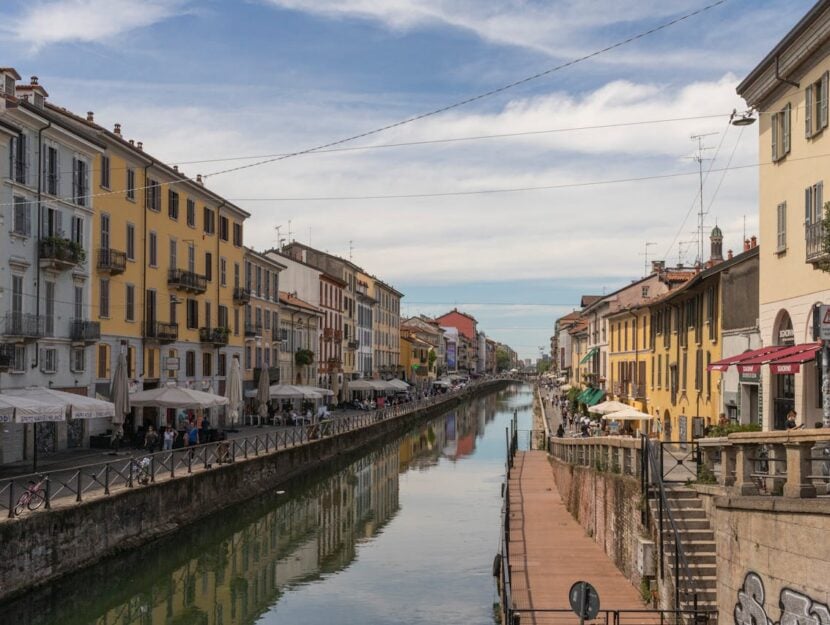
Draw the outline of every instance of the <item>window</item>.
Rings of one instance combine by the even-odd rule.
[[[223,256],[220,260],[220,283],[222,287],[227,286],[227,261]]]
[[[147,208],[156,212],[161,212],[161,187],[158,181],[151,179],[147,179],[147,189],[145,190],[146,208]]]
[[[229,241],[229,225],[228,218],[221,215],[219,220],[220,234],[220,239],[224,241]]]
[[[195,214],[196,212],[195,207],[195,203],[192,199],[188,198],[186,204],[186,213],[187,211],[186,219],[187,225],[191,227],[195,227],[196,223],[196,219]]]
[[[88,165],[86,161],[76,157],[73,160],[72,196],[75,203],[81,206],[85,206],[88,204],[87,200],[89,184],[88,183]]]
[[[202,373],[203,377],[208,377],[212,376],[212,354],[207,352],[202,355],[203,372]]]
[[[228,310],[227,306],[219,305],[218,308],[218,328],[228,328]]]
[[[101,177],[100,186],[109,190],[110,186],[110,158],[107,156],[101,156]]]
[[[13,201],[13,220],[12,229],[13,233],[20,235],[27,236],[31,235],[31,223],[29,205],[27,201],[24,197],[14,196]]]
[[[187,299],[187,328],[193,329],[198,328],[198,301],[194,299]]]
[[[239,263],[234,263],[234,288],[239,288],[240,284],[240,267]]]
[[[270,293],[271,275],[270,270],[265,270],[264,289],[264,293],[263,297],[266,299],[270,299]]]
[[[125,320],[130,322],[135,321],[135,287],[131,284],[127,284],[125,288]]]
[[[45,281],[45,300],[46,334],[48,336],[54,336],[55,330],[55,283],[50,281]]]
[[[99,344],[97,352],[97,378],[104,379],[109,377],[109,346],[106,344]]]
[[[777,205],[777,242],[776,253],[782,253],[786,250],[787,246],[786,230],[787,208],[786,202],[784,202]]]
[[[251,348],[250,344],[246,344],[244,351],[244,369],[252,369],[251,362],[252,359],[251,354]]]
[[[825,72],[820,79],[806,88],[805,95],[805,135],[808,139],[821,133],[828,124],[828,72]]]
[[[188,377],[194,377],[196,368],[196,356],[195,351],[187,351],[185,355],[185,375]]]
[[[823,212],[823,182],[819,182],[805,189],[805,221],[807,225],[816,224],[822,222]]]
[[[212,327],[212,325],[211,302],[206,300],[205,305],[205,314],[204,323],[205,327],[210,328]]]
[[[195,245],[191,242],[188,246],[188,269],[186,269],[192,273],[195,273]]]
[[[52,195],[57,196],[59,192],[59,180],[60,174],[59,153],[57,148],[53,146],[48,146],[44,144],[43,168],[44,180],[44,191]]]
[[[109,318],[109,279],[100,279],[99,300],[99,316],[103,318]]]
[[[278,302],[279,300],[279,273],[275,272],[273,275],[273,286],[272,297],[273,301]]]
[[[72,348],[71,357],[70,368],[72,372],[85,372],[85,348]]]
[[[135,261],[135,228],[134,224],[128,223],[126,226],[126,256],[128,260]]]
[[[171,237],[169,244],[169,269],[177,269],[177,240],[172,238]]]
[[[223,353],[219,353],[217,360],[217,375],[222,376],[226,376],[227,364],[226,366],[227,360],[227,356]]]
[[[168,215],[171,219],[178,220],[179,216],[179,194],[172,190],[168,190]]]
[[[135,170],[131,168],[126,168],[126,199],[134,201],[135,199]]]
[[[149,238],[148,265],[151,267],[157,267],[157,236],[155,232],[149,232]]]
[[[24,345],[18,344],[14,346],[13,360],[10,366],[10,372],[15,373],[25,373],[26,367],[26,346]]]
[[[233,227],[233,244],[238,247],[242,247],[242,224],[234,222]]]
[[[234,307],[233,314],[233,332],[234,336],[239,336],[239,309]]]
[[[57,371],[58,363],[58,352],[56,348],[45,348],[41,350],[41,371],[44,373],[54,373]]]
[[[12,138],[10,148],[10,176],[16,183],[26,184],[29,164],[28,145],[28,138],[23,132]]]
[[[791,104],[788,103],[785,107],[778,112],[771,115],[771,160],[776,161],[781,160],[790,152]]]
[[[213,210],[207,207],[204,207],[203,212],[203,229],[206,234],[215,234],[215,214]]]
[[[84,246],[84,239],[83,235],[84,225],[83,217],[73,215],[71,223],[71,231],[70,240],[82,247]]]
[[[205,252],[205,270],[204,274],[207,281],[212,281],[212,252]]]
[[[83,305],[84,299],[84,287],[77,285],[74,288],[74,318],[79,320],[84,317]]]

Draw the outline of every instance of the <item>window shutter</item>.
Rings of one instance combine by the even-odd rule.
[[[783,122],[784,120],[782,135],[783,133],[783,145],[782,156],[788,154],[790,151],[791,111],[791,104],[787,104],[784,110],[784,115]]]
[[[805,188],[805,224],[811,224],[811,216],[812,194],[812,187]]]
[[[47,144],[44,142],[40,144],[41,174],[41,179],[40,186],[41,190],[48,192],[49,187],[48,184],[49,160],[48,158],[49,154]]]
[[[72,162],[72,200],[74,201],[79,197],[78,188],[78,162],[77,158],[73,157]]]
[[[9,159],[9,179],[16,180],[15,163],[15,157],[17,152],[18,138],[16,137],[12,137],[10,142]]]
[[[823,182],[819,182],[816,186],[814,202],[813,221],[814,223],[818,223],[822,221],[823,207],[824,204],[823,199]]]
[[[61,166],[60,155],[60,151],[56,149],[55,154],[55,170],[56,186],[57,194],[60,195]]]
[[[771,161],[778,161],[778,143],[779,113],[775,113],[771,115]]]
[[[820,85],[821,93],[821,97],[820,118],[819,122],[822,129],[828,127],[828,84],[830,81],[830,72],[825,72],[822,77]]]
[[[813,86],[811,85],[806,88],[805,95],[805,137],[809,139],[812,135],[813,122],[812,124],[813,97]]]
[[[30,180],[29,175],[31,163],[31,150],[28,149],[29,145],[28,138],[26,135],[21,135],[21,145],[23,152],[24,156],[23,160],[24,164],[23,180],[25,184],[29,184]]]
[[[62,214],[59,210],[55,210],[55,236],[61,237],[65,236],[62,225]]]

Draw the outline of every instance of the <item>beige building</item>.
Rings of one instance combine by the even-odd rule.
[[[775,351],[760,360],[762,420],[765,429],[782,428],[788,411],[794,408],[798,413],[798,422],[811,426],[821,420],[820,395],[820,365],[816,365],[812,318],[813,305],[830,302],[830,276],[819,268],[830,259],[825,242],[823,180],[828,170],[825,156],[830,148],[830,132],[828,128],[828,85],[830,29],[830,1],[817,3],[742,82],[736,91],[759,113],[759,161],[763,164],[760,169],[759,210],[760,235],[763,246],[760,256],[759,324],[763,346],[793,346],[788,352]]]
[[[368,285],[368,296],[375,301],[373,308],[373,376],[382,378],[400,377],[402,371],[400,361],[400,301],[403,295],[392,287],[375,277],[360,271],[358,275],[358,280]]]
[[[250,248],[244,247],[244,266],[245,286],[237,289],[236,295],[237,301],[246,300],[245,309],[243,375],[244,386],[247,390],[256,388],[261,370],[266,368],[269,372],[270,384],[280,383],[279,354],[280,345],[287,334],[280,329],[280,302],[279,273],[286,267],[273,259],[257,252]]]

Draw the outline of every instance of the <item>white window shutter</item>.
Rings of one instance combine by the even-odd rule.
[[[30,178],[31,164],[31,154],[32,150],[29,149],[29,144],[32,143],[28,141],[28,137],[25,135],[21,135],[21,142],[23,147],[24,153],[24,174],[23,178],[26,185],[30,184],[31,180]]]
[[[784,110],[783,127],[783,143],[782,156],[788,154],[790,151],[791,118],[791,104],[787,104]]]
[[[72,193],[71,198],[74,202],[78,196],[77,179],[78,181],[78,163],[77,158],[73,157],[72,164]]]
[[[812,191],[812,187],[807,187],[805,190],[805,224],[811,224]]]
[[[778,160],[778,143],[779,113],[775,113],[771,115],[771,160],[774,161]]]
[[[48,174],[49,168],[47,144],[44,142],[40,144],[40,156],[42,168],[41,171],[41,179],[40,186],[42,190],[48,190]]]
[[[9,161],[9,177],[13,180],[15,180],[15,167],[18,139],[17,137],[12,137],[10,142]]]
[[[821,91],[821,98],[820,117],[819,124],[822,129],[828,127],[828,83],[830,83],[830,72],[825,72],[822,77],[820,85]]]
[[[813,122],[812,120],[813,100],[813,86],[811,85],[806,88],[805,95],[805,137],[809,139],[812,135]]]
[[[55,165],[56,177],[57,195],[60,196],[61,192],[60,186],[61,174],[61,168],[60,151],[58,148],[55,153],[56,167]]]

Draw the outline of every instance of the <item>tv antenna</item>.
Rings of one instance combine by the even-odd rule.
[[[353,240],[349,240],[349,261],[352,262],[353,258],[353,253],[354,249]]]
[[[276,237],[277,251],[281,251],[282,248],[281,243],[282,240],[281,235],[281,229],[282,227],[283,226],[279,225],[274,227],[274,228],[276,232]]]
[[[658,244],[655,242],[650,242],[646,241],[644,244],[644,253],[638,254],[644,256],[644,276],[649,275],[648,266],[649,246],[650,247]]]
[[[698,163],[699,169],[699,201],[700,205],[698,215],[698,254],[697,258],[700,263],[703,263],[704,249],[703,221],[705,215],[703,189],[704,180],[703,173],[703,164],[704,160],[713,160],[703,158],[703,152],[714,148],[704,146],[704,137],[713,136],[720,133],[715,132],[702,134],[692,135],[690,139],[697,142],[698,153],[692,158]]]

